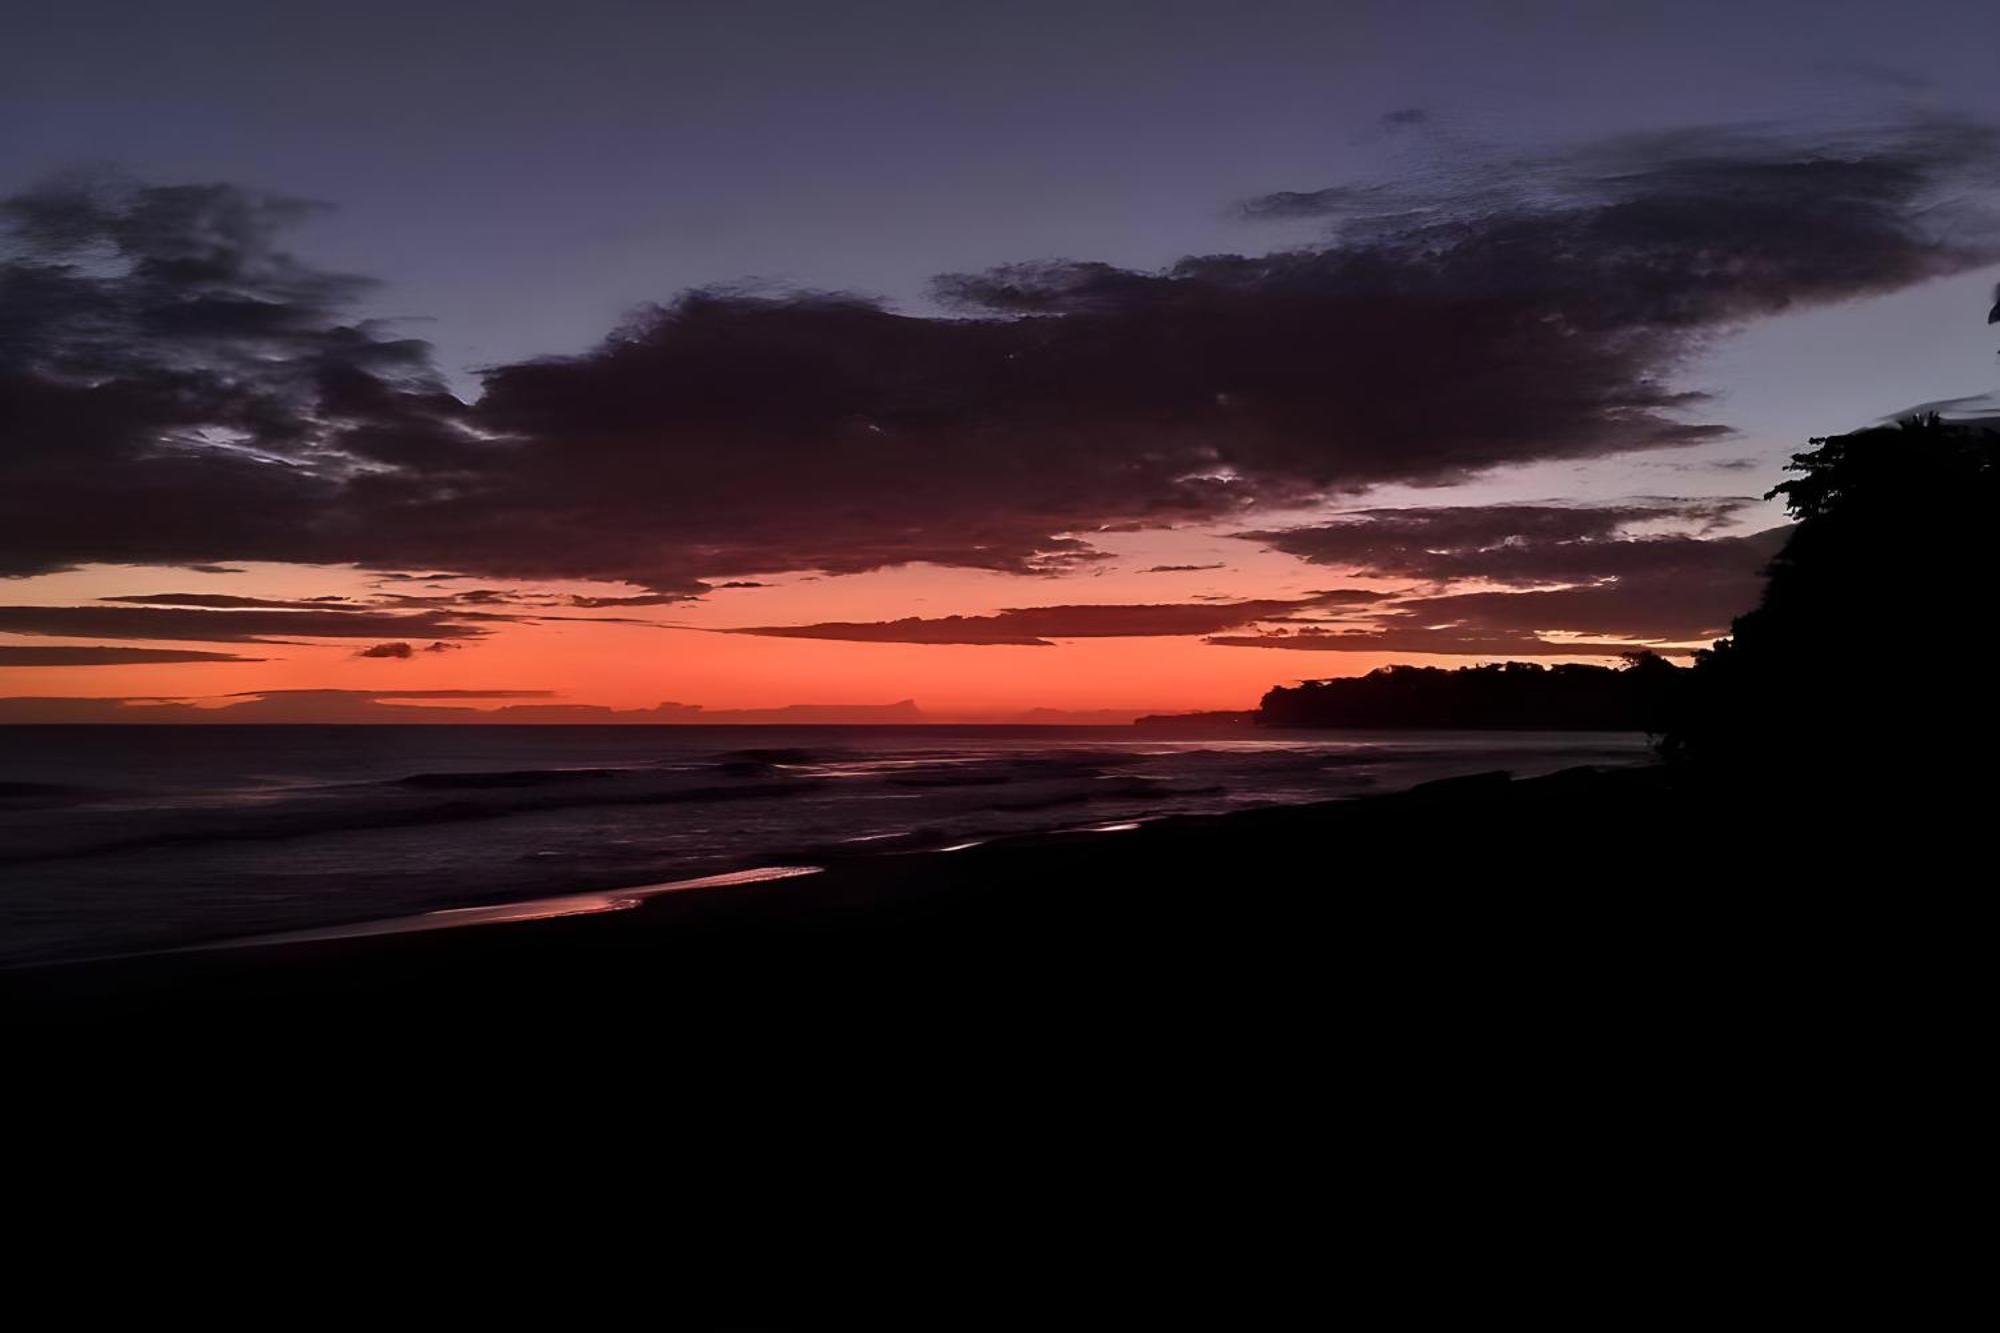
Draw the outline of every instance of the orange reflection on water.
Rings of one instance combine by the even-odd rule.
[[[410,916],[332,927],[263,935],[197,946],[203,950],[339,940],[421,932],[470,926],[532,921],[627,910],[638,906],[647,898],[687,890],[750,884],[817,874],[821,868],[808,866],[770,866],[679,881],[581,894],[557,896],[503,904],[436,910]]]

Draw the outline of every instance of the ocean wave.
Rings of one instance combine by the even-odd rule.
[[[924,788],[949,788],[1006,785],[1017,781],[1017,776],[1011,773],[961,767],[945,767],[934,769],[891,774],[884,779],[890,786]]]
[[[38,733],[0,757],[0,965],[121,948],[171,947],[197,940],[683,879],[764,864],[827,864],[856,857],[934,853],[982,841],[1263,805],[1325,800],[1498,767],[1525,774],[1589,761],[1647,762],[1643,742],[1591,736],[1326,736],[1184,743],[1130,737],[850,730],[834,737],[654,728],[217,729],[176,737],[134,727],[76,740]]]
[[[488,789],[529,787],[584,780],[601,779],[627,775],[631,770],[600,769],[534,769],[528,770],[419,773],[392,780],[389,785],[422,789]]]
[[[756,800],[799,796],[822,785],[807,778],[776,782],[722,786],[643,787],[575,793],[554,798],[539,789],[516,800],[455,800],[417,805],[372,805],[353,803],[258,810],[218,818],[208,811],[161,811],[160,818],[177,826],[64,842],[18,845],[0,850],[0,865],[18,865],[154,848],[205,843],[292,839],[323,835],[463,822],[596,806],[667,805]]]
[[[849,748],[813,749],[798,747],[756,747],[723,752],[717,758],[722,762],[744,762],[793,767],[839,762],[856,757],[859,752]]]

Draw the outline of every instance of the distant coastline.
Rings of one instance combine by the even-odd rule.
[[[1658,732],[1686,673],[1654,654],[1636,653],[1622,669],[1572,663],[1548,667],[1533,663],[1509,662],[1452,669],[1390,665],[1361,676],[1309,681],[1271,689],[1256,709],[1144,716],[1133,725],[1149,730],[1235,731],[1256,728],[1367,730],[1386,729]]]

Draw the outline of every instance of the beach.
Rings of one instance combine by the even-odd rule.
[[[1129,727],[461,727],[0,727],[0,967],[176,949],[285,933],[695,880],[776,865],[816,866],[1196,814],[1311,803],[1499,768],[1526,775],[1579,765],[1649,763],[1645,737],[1635,733],[1263,731],[1184,735]]]
[[[766,1099],[858,1095],[877,1107],[946,1080],[1129,1102],[1163,1078],[1199,1077],[1185,1097],[1227,1100],[1236,1081],[1460,1077],[1546,1091],[1641,1081],[1669,1100],[1682,1092],[1651,1083],[1677,1067],[1699,1082],[1766,1078],[1788,1061],[1832,1059],[1891,1034],[1905,1055],[1943,1041],[1975,1003],[1962,860],[1978,823],[1936,783],[1789,793],[1782,786],[1719,788],[1655,766],[1569,769],[1533,778],[1474,773],[1384,795],[1107,823],[918,848],[824,847],[820,858],[679,880],[353,922],[250,943],[0,971],[0,1017],[20,1037],[49,1036],[72,1050],[221,1051],[224,1082],[247,1076],[242,1053],[350,1051],[364,1087],[400,1072],[429,1080],[439,1058],[621,1080],[763,1108]]]
[[[840,1031],[879,1047],[944,1040],[978,1028],[1033,1033],[1051,1049],[1076,1045],[1101,1024],[1133,1023],[1130,1040],[1180,1040],[1224,1025],[1262,1042],[1303,1041],[1391,1003],[1399,1026],[1428,1013],[1481,1011],[1502,988],[1515,1015],[1544,997],[1550,1023],[1594,1023],[1602,1010],[1575,1002],[1582,991],[1621,995],[1667,1012],[1696,1002],[1670,977],[1695,948],[1715,969],[1770,950],[1764,934],[1791,913],[1709,879],[1680,836],[1691,818],[1715,819],[1658,769],[1568,771],[1527,781],[1496,773],[1446,780],[1394,795],[1137,822],[901,853],[870,853],[671,891],[558,898],[551,908],[521,903],[463,925],[448,911],[250,945],[9,971],[0,983],[14,1021],[200,1024],[209,1032],[309,1025],[390,1030],[418,1015],[468,1030],[560,1028],[672,1030],[676,1042],[739,1048],[810,1031]],[[1716,935],[1711,910],[1726,896],[1733,928]]]
[[[1436,1245],[1450,1245],[1453,1305],[1541,1287],[1546,1245],[1589,1272],[1562,1285],[1584,1307],[1643,1269],[1632,1247],[1677,1244],[1687,1213],[1746,1181],[1808,1201],[1851,1183],[1836,1167],[1861,1109],[1921,1087],[1963,1047],[1963,1017],[1978,1010],[1965,914],[1903,838],[1869,831],[1807,861],[1860,874],[1842,889],[1770,835],[1774,809],[1686,786],[1667,768],[1456,777],[1399,793],[826,860],[812,871],[525,906],[516,921],[332,931],[327,937],[0,971],[0,1008],[23,1085],[72,1109],[43,1143],[122,1143],[146,1159],[106,1188],[146,1179],[161,1161],[324,1199],[327,1170],[358,1183],[348,1208],[416,1252],[477,1264],[527,1235],[621,1219],[590,1253],[635,1280],[670,1274],[675,1306],[730,1327],[779,1327],[835,1308],[930,1326],[1016,1325],[1058,1307],[1103,1318],[1279,1319],[1357,1265],[1388,1287],[1430,1290]],[[1706,1218],[1702,1241],[1770,1253],[1756,1212]],[[1094,1283],[1088,1307],[1061,1304],[1072,1271]],[[1590,1221],[1613,1206],[1642,1220],[1603,1233]]]

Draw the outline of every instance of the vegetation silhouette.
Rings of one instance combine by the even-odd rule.
[[[1279,727],[1397,728],[1662,731],[1672,712],[1676,685],[1689,673],[1651,652],[1632,653],[1622,669],[1582,664],[1544,665],[1514,661],[1453,669],[1407,666],[1384,666],[1364,676],[1302,682],[1298,686],[1273,688],[1263,697],[1255,718],[1261,726]]]
[[[1592,729],[1637,729],[1656,734],[1664,758],[1685,778],[1723,785],[1767,783],[1769,800],[1891,782],[1906,791],[1937,787],[2000,733],[1993,682],[1991,610],[2000,569],[1993,522],[2000,513],[2000,433],[1977,423],[1950,423],[1927,413],[1887,426],[1815,439],[1787,465],[1793,476],[1766,495],[1784,499],[1796,525],[1769,567],[1763,598],[1685,670],[1651,653],[1634,654],[1623,668],[1509,662],[1457,669],[1386,667],[1362,677],[1306,682],[1266,693],[1255,719],[1265,726]]]
[[[1675,700],[1661,750],[1687,771],[1730,780],[1783,779],[1795,788],[1841,783],[1861,775],[1908,784],[1940,779],[1956,760],[1977,759],[1995,731],[1990,622],[1996,570],[1993,521],[2000,512],[2000,434],[1977,425],[1945,423],[1932,413],[1897,424],[1813,440],[1814,449],[1794,456],[1786,470],[1798,474],[1769,493],[1784,498],[1798,525],[1770,566],[1761,603],[1735,620],[1730,636],[1699,654]]]

